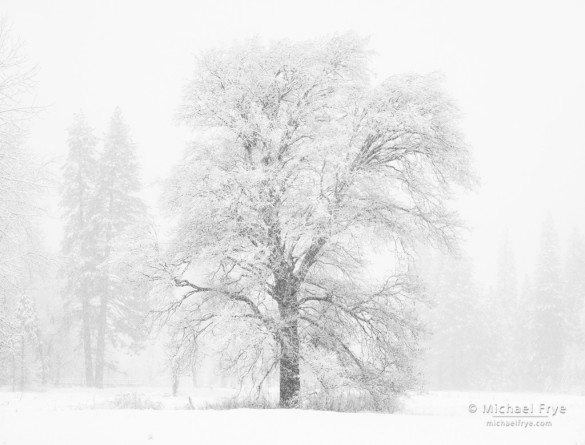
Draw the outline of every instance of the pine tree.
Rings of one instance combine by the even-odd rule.
[[[76,319],[80,318],[82,323],[82,339],[84,355],[86,384],[90,386],[94,384],[92,349],[92,328],[95,315],[96,271],[100,260],[96,251],[96,232],[93,224],[96,205],[94,201],[96,184],[97,139],[82,113],[78,113],[69,131],[69,151],[63,171],[64,182],[62,191],[61,204],[65,221],[65,231],[62,248],[65,259],[63,270],[66,281],[65,293],[72,316]]]
[[[473,280],[473,270],[469,258],[456,258],[444,255],[435,255],[428,270],[424,273],[427,291],[431,299],[432,307],[429,316],[429,325],[431,336],[427,350],[426,367],[430,384],[434,389],[476,389],[482,386],[482,372],[486,369],[485,314],[482,307],[477,287]]]
[[[522,347],[519,343],[521,326],[518,325],[519,300],[518,296],[515,260],[507,230],[505,231],[500,244],[496,282],[492,294],[492,305],[488,308],[491,316],[490,329],[491,336],[490,343],[493,349],[493,354],[491,358],[491,378],[493,386],[500,390],[509,390],[515,388],[520,379],[521,365],[519,359],[518,350]]]
[[[583,376],[585,372],[585,246],[584,239],[576,229],[570,238],[564,266],[564,290],[565,302],[563,309],[567,323],[567,334],[566,341],[567,345],[563,367],[563,384],[568,390],[584,389]]]
[[[104,149],[99,160],[98,184],[95,201],[96,205],[94,225],[99,238],[99,245],[98,249],[101,260],[99,271],[99,307],[97,323],[97,340],[95,374],[95,382],[98,387],[103,387],[107,339],[114,347],[126,337],[136,341],[142,335],[141,318],[144,313],[145,302],[142,296],[119,274],[120,268],[113,259],[115,249],[125,242],[128,232],[144,222],[146,215],[145,206],[138,196],[141,186],[138,174],[138,165],[135,153],[135,147],[130,137],[129,130],[118,107],[114,113],[104,143]]]
[[[516,319],[518,340],[517,361],[519,365],[518,379],[519,379],[516,389],[521,390],[528,390],[533,388],[534,377],[531,366],[534,354],[532,342],[533,330],[532,326],[534,298],[534,285],[529,275],[526,275],[523,279],[521,290],[519,296],[519,308]]]
[[[571,340],[575,340],[581,337],[583,330],[581,324],[583,312],[585,308],[585,244],[583,238],[576,229],[573,233],[569,242],[565,263],[565,272],[564,276],[565,290],[565,303],[563,307],[570,328]]]
[[[558,386],[559,380],[559,372],[563,361],[565,340],[567,335],[566,322],[563,312],[563,291],[561,281],[561,269],[558,236],[552,218],[548,217],[544,222],[540,255],[537,266],[536,288],[534,294],[534,303],[532,311],[532,345],[533,351],[532,370],[532,376],[535,389],[552,389]]]
[[[495,288],[497,293],[496,298],[506,305],[515,305],[517,298],[517,287],[516,264],[512,247],[510,245],[510,240],[508,232],[505,231],[501,240],[499,252],[497,282]]]

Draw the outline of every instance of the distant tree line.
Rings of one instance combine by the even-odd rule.
[[[458,258],[435,254],[427,255],[423,262],[427,291],[432,301],[431,309],[426,314],[430,332],[424,369],[431,388],[513,391],[583,391],[585,387],[583,376],[585,371],[585,245],[582,237],[576,229],[563,256],[552,218],[548,217],[543,224],[539,255],[536,262],[534,273],[519,281],[512,246],[507,235],[502,238],[499,254],[496,281],[486,290],[479,287],[474,278],[474,270],[469,258]]]

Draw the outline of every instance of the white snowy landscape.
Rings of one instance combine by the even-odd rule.
[[[0,445],[55,444],[549,444],[585,445],[585,113],[584,2],[575,0],[496,0],[492,2],[461,0],[167,0],[0,0]]]
[[[381,444],[498,444],[502,443],[525,444],[585,444],[585,398],[576,396],[472,392],[436,392],[410,397],[399,412],[395,414],[243,409],[231,410],[189,410],[188,397],[201,406],[234,395],[228,390],[198,389],[173,398],[166,388],[136,388],[128,387],[95,391],[78,388],[26,393],[2,393],[0,401],[0,444],[174,444],[206,443],[211,444],[245,443],[264,444],[320,444],[325,443],[348,444],[364,443]],[[567,414],[532,421],[550,421],[552,426],[486,426],[488,421],[494,420],[490,414],[481,414],[482,405],[496,404],[566,406]],[[120,400],[132,401],[136,398],[151,404],[151,408],[136,409],[124,408]],[[481,410],[474,414],[469,413],[468,406],[475,402]]]

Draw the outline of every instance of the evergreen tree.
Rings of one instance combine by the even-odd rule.
[[[500,245],[498,263],[496,290],[496,298],[500,300],[503,304],[508,305],[516,304],[517,296],[517,288],[516,263],[513,250],[510,244],[510,238],[507,230],[505,230]]]
[[[574,341],[582,338],[583,328],[581,324],[583,312],[585,305],[585,244],[583,238],[576,229],[572,235],[568,247],[565,264],[565,274],[564,278],[565,288],[565,303],[563,308],[566,315],[570,331],[570,340]]]
[[[508,234],[505,230],[500,244],[496,282],[492,294],[492,304],[489,308],[490,318],[490,343],[493,354],[490,358],[491,366],[490,378],[493,387],[502,390],[509,390],[515,388],[520,379],[521,365],[519,361],[520,357],[518,353],[522,346],[519,344],[521,327],[518,323],[518,317],[520,309],[517,288],[516,263]]]
[[[62,248],[65,259],[63,270],[66,282],[65,291],[71,316],[75,319],[82,319],[82,341],[84,354],[86,383],[89,387],[94,384],[92,349],[92,333],[95,316],[96,272],[100,259],[95,248],[97,234],[93,224],[96,207],[95,201],[97,149],[97,139],[82,113],[78,113],[69,131],[69,151],[63,171],[64,182],[62,191],[61,204],[65,221],[65,230]]]
[[[528,390],[534,387],[533,383],[534,379],[531,365],[534,353],[532,339],[533,333],[532,322],[533,318],[534,292],[534,286],[529,276],[527,274],[523,280],[521,290],[519,296],[519,308],[516,319],[516,323],[518,327],[518,341],[517,362],[519,366],[518,378],[519,380],[516,389],[521,390]]]
[[[583,377],[585,371],[585,245],[583,238],[579,232],[575,230],[569,242],[564,268],[564,289],[565,303],[563,308],[567,323],[567,345],[563,367],[563,387],[573,390],[584,388]]]
[[[452,390],[477,389],[483,386],[483,373],[487,366],[485,348],[486,319],[479,293],[473,279],[473,269],[469,258],[458,258],[436,254],[431,260],[431,264],[424,273],[427,291],[431,299],[431,309],[428,322],[431,335],[426,354],[426,373],[431,387],[435,389]]]
[[[540,254],[537,265],[536,288],[534,294],[534,304],[532,308],[532,339],[533,357],[531,369],[534,387],[539,390],[552,389],[558,386],[559,380],[559,373],[563,359],[567,333],[566,322],[563,311],[564,304],[561,277],[561,269],[558,237],[552,218],[548,217],[544,222]]]
[[[95,373],[95,385],[102,388],[106,363],[106,349],[108,338],[114,347],[125,337],[135,341],[142,335],[141,319],[145,311],[145,302],[143,296],[119,273],[121,269],[114,259],[114,251],[126,242],[128,232],[136,229],[138,225],[143,224],[146,218],[145,206],[138,196],[141,186],[138,174],[138,165],[135,153],[135,147],[130,137],[129,129],[123,119],[120,109],[115,109],[104,143],[104,148],[98,163],[98,186],[96,192],[94,219],[93,224],[98,235],[98,251],[101,256],[101,263],[99,269],[99,306],[97,324],[97,339]]]

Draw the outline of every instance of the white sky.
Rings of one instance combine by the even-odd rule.
[[[48,107],[31,128],[30,146],[48,158],[63,156],[66,146],[66,131],[75,112],[83,108],[99,131],[103,131],[115,105],[123,109],[139,148],[145,181],[155,190],[154,183],[163,178],[180,155],[190,134],[173,121],[181,97],[181,91],[193,66],[193,56],[203,49],[247,37],[303,39],[350,30],[371,38],[371,47],[377,54],[372,67],[380,77],[407,71],[423,72],[442,71],[447,76],[448,88],[464,114],[463,129],[472,147],[483,186],[461,205],[472,231],[468,246],[480,274],[489,279],[493,273],[494,259],[503,230],[507,228],[514,243],[521,270],[529,270],[538,249],[541,223],[546,212],[551,212],[564,240],[575,225],[585,232],[585,145],[583,134],[585,127],[585,61],[583,48],[585,41],[585,2],[579,1],[357,1],[175,1],[0,0],[0,9],[24,44],[26,54],[39,68],[36,104]]]

